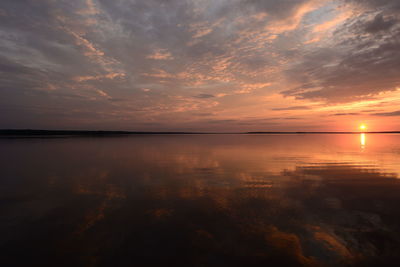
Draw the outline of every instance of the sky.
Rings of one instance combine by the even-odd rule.
[[[0,0],[0,129],[48,129],[231,132],[258,131],[354,131],[363,123],[372,131],[400,130],[400,1],[396,0],[112,0]]]

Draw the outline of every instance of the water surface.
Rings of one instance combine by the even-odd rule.
[[[400,135],[369,134],[363,135],[150,135],[98,138],[56,138],[0,139],[0,236],[0,265],[5,266],[268,266],[371,266],[380,266],[398,262],[400,253]]]

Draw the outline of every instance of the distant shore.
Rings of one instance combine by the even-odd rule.
[[[368,131],[362,132],[360,131],[356,132],[342,131],[344,132],[338,131],[318,131],[314,132],[304,131],[297,131],[295,132],[248,132],[245,134],[358,134],[362,133],[369,134],[395,134],[400,133],[400,131]]]
[[[35,130],[25,129],[27,130],[19,129],[6,129],[4,130],[0,130],[0,136],[107,136],[130,135],[146,135],[157,134],[161,135],[168,134],[206,134],[208,133],[174,132],[148,132],[142,131],[144,132],[138,131],[104,131],[98,130],[100,131],[84,130]]]
[[[0,131],[0,137],[11,137],[15,136],[20,137],[35,137],[62,136],[105,136],[114,136],[137,135],[196,135],[219,134],[249,134],[253,135],[262,134],[268,135],[269,134],[289,134],[287,135],[296,134],[358,134],[362,133],[369,134],[399,134],[400,131],[396,131],[356,132],[347,132],[322,131],[318,132],[304,131],[287,132],[283,131],[275,131],[243,132],[227,132],[223,133],[213,132],[161,132],[139,131],[102,131],[68,130],[42,130],[20,129],[5,129]]]

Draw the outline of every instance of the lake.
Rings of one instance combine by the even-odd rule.
[[[120,137],[6,138],[0,139],[0,178],[0,265],[5,266],[270,266],[381,266],[400,261],[400,134],[326,134],[276,135],[216,134],[212,135],[140,135]]]

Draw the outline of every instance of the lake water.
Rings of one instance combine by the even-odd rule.
[[[0,266],[321,266],[380,266],[397,263],[400,258],[400,135],[366,134],[309,135],[143,135],[123,137],[85,138],[36,138],[0,139]]]

